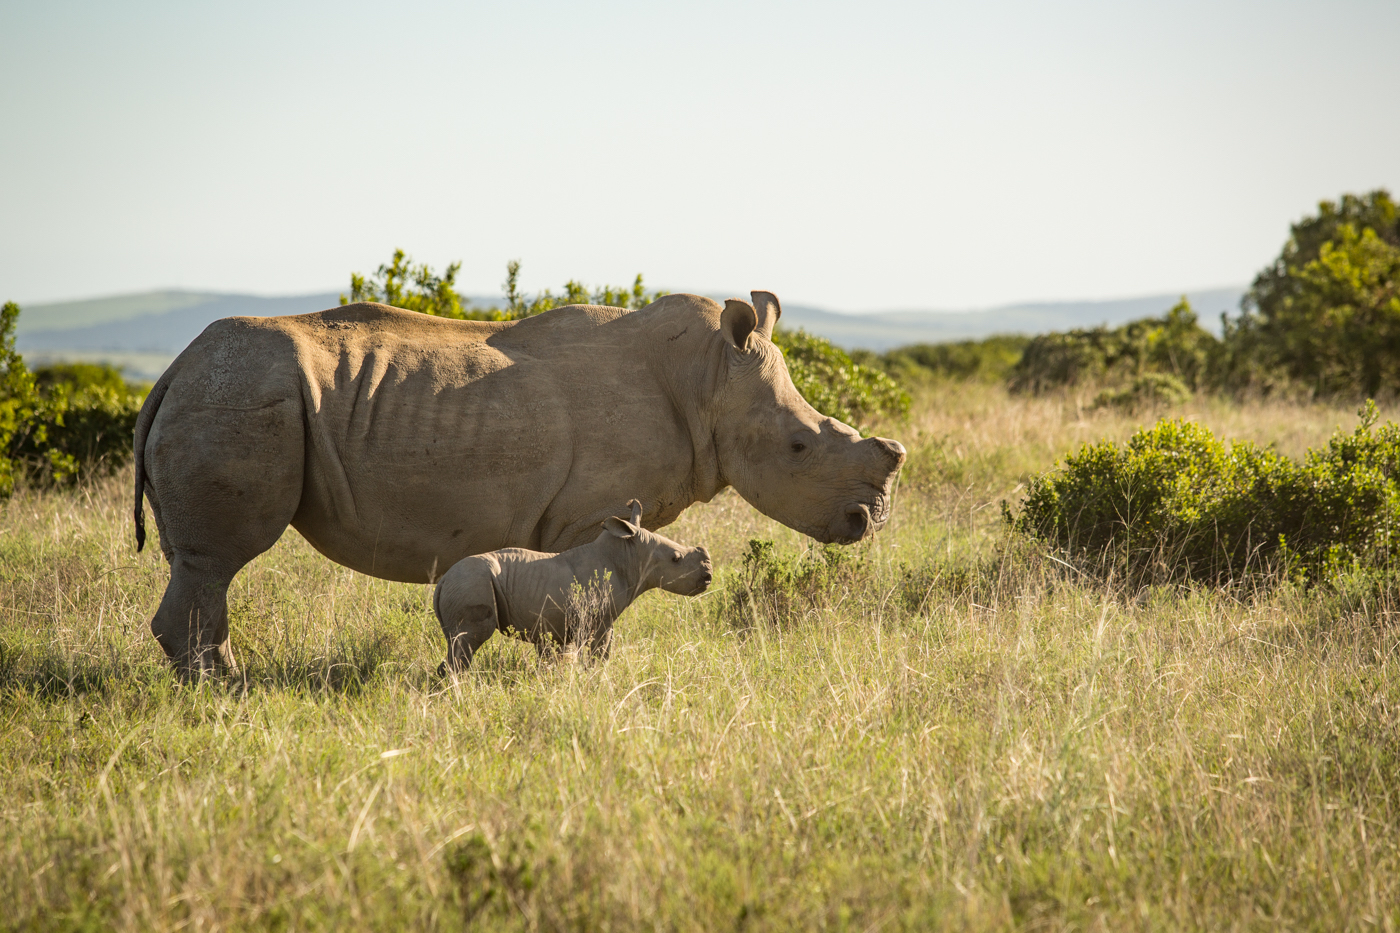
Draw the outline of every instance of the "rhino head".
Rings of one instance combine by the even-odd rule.
[[[770,338],[781,313],[778,299],[769,292],[752,292],[753,305],[738,299],[728,299],[719,318],[728,371],[718,394],[714,435],[722,478],[747,501],[767,516],[822,542],[853,543],[881,529],[889,517],[893,484],[906,455],[902,444],[886,438],[862,438],[857,430],[815,410],[796,390],[781,352]]]
[[[619,517],[609,517],[604,522],[604,535],[618,539],[624,549],[624,559],[634,575],[636,593],[658,588],[684,596],[697,596],[704,592],[712,582],[713,570],[710,555],[704,547],[692,547],[643,528],[641,503],[635,499],[628,503],[631,514],[630,521]]]

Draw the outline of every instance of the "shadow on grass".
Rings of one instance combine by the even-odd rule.
[[[394,672],[418,686],[430,689],[435,677],[422,661],[409,652],[404,640],[379,631],[367,630],[337,636],[318,651],[305,647],[263,655],[249,653],[240,658],[240,670],[207,678],[211,683],[233,691],[279,691],[306,694],[332,694],[355,697],[390,680]],[[103,696],[131,690],[134,686],[158,689],[179,680],[157,651],[135,651],[114,646],[71,648],[45,639],[11,631],[0,633],[0,695],[17,692],[52,701],[88,694]]]

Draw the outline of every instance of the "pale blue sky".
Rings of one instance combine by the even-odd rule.
[[[350,270],[371,271],[397,245],[436,265],[462,259],[461,288],[495,293],[508,258],[523,259],[525,287],[557,286],[568,277],[620,283],[642,270],[654,286],[713,292],[770,288],[787,300],[846,310],[977,307],[1019,300],[1111,297],[1245,282],[1278,251],[1290,224],[1324,197],[1400,184],[1400,2],[734,3],[16,3],[0,0],[0,297],[31,302],[170,286],[283,294],[344,287]]]

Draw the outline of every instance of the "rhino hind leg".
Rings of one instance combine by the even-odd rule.
[[[498,629],[500,622],[490,564],[478,558],[468,558],[451,568],[438,585],[434,594],[434,608],[448,645],[447,659],[438,671],[445,675],[448,670],[460,673],[468,668],[476,652]]]
[[[178,673],[187,680],[237,669],[229,641],[226,597],[229,585],[236,571],[209,565],[197,555],[177,553],[171,559],[171,579],[151,624],[152,632]]]
[[[300,502],[304,464],[302,423],[294,401],[276,402],[247,410],[225,409],[211,413],[181,406],[173,387],[167,397],[145,445],[146,490],[172,576],[149,627],[177,672],[185,680],[237,668],[230,647],[226,598],[230,582],[247,563],[273,546],[289,524]]]

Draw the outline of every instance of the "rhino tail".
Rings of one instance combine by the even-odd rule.
[[[134,526],[138,554],[143,549],[146,538],[145,519],[143,503],[146,477],[144,449],[147,436],[172,379],[173,363],[160,377],[150,391],[138,415],[134,435],[134,463],[135,487]]]

